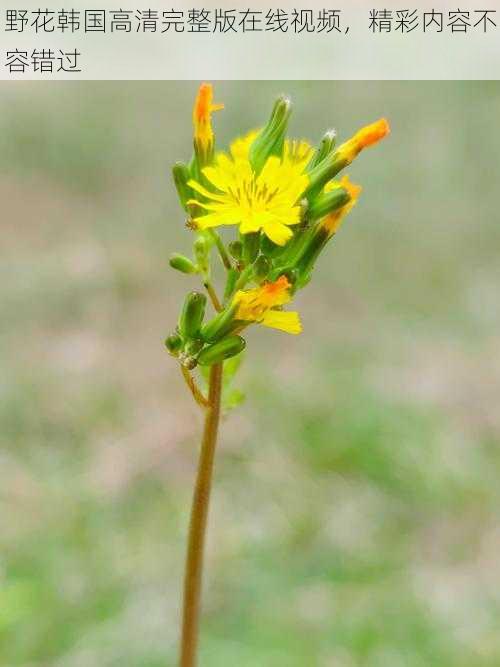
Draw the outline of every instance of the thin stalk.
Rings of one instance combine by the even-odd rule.
[[[221,393],[223,364],[214,364],[210,369],[208,403],[206,410],[204,430],[201,446],[197,476],[192,505],[185,573],[180,662],[180,667],[195,667],[197,658],[197,651],[199,628],[200,604],[205,539],[214,459],[220,415]]]
[[[185,366],[181,365],[180,367],[184,379],[188,387],[197,403],[203,408],[207,408],[209,405],[208,399],[204,396],[202,392],[199,388],[190,372]]]
[[[218,298],[214,288],[209,279],[205,279],[203,284],[209,296],[213,306],[216,311],[218,312],[222,311],[223,307],[220,302]]]
[[[218,233],[213,229],[209,229],[210,233],[215,243],[221,258],[223,264],[226,270],[230,270],[232,267],[232,263],[230,258],[227,252],[224,244]]]

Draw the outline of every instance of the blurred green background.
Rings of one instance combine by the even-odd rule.
[[[291,133],[317,141],[326,128],[337,127],[341,139],[384,114],[393,125],[390,139],[363,154],[348,171],[364,188],[363,197],[318,265],[314,282],[297,297],[305,331],[299,338],[255,327],[239,382],[248,400],[223,421],[211,513],[200,667],[497,667],[500,663],[500,457],[499,256],[498,191],[500,86],[496,83],[398,82],[220,82],[215,95],[227,108],[214,117],[220,144],[265,120],[275,96],[286,91],[296,103]],[[190,157],[192,104],[196,82],[2,84],[0,100],[1,292],[0,459],[0,665],[11,667],[162,667],[175,665],[184,550],[201,418],[161,342],[174,325],[182,297],[197,281],[168,269],[170,251],[190,252],[190,239],[168,175],[172,162]]]

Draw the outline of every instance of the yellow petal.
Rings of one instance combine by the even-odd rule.
[[[261,322],[262,325],[280,330],[294,335],[301,333],[302,327],[298,312],[294,311],[287,311],[269,310],[264,316]]]

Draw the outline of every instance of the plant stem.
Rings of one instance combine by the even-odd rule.
[[[219,300],[211,282],[207,279],[205,279],[204,284],[205,289],[206,289],[211,301],[214,308],[219,313],[223,308]]]
[[[214,229],[209,229],[210,233],[215,243],[221,258],[223,264],[226,270],[230,270],[232,267],[232,263],[230,258],[227,252],[223,242],[219,235]]]
[[[201,446],[197,476],[192,505],[185,573],[181,644],[180,667],[195,667],[196,663],[199,625],[201,588],[205,537],[210,496],[214,458],[220,414],[222,376],[223,364],[219,363],[212,366],[210,370],[208,404],[206,411],[204,430]]]

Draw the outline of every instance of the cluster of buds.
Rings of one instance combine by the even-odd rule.
[[[242,334],[249,325],[257,323],[293,334],[301,333],[301,323],[298,313],[283,308],[310,280],[317,259],[358,199],[361,189],[345,176],[337,180],[339,173],[351,163],[363,149],[376,143],[389,133],[388,122],[382,119],[358,131],[352,138],[337,146],[335,131],[327,131],[316,148],[305,141],[286,138],[291,111],[290,99],[278,97],[266,126],[235,140],[227,153],[216,151],[211,114],[224,106],[213,102],[213,92],[210,84],[203,84],[199,90],[193,113],[194,135],[194,152],[190,163],[177,163],[172,170],[180,202],[187,215],[187,227],[195,233],[192,259],[175,253],[171,258],[170,266],[186,274],[199,274],[205,290],[187,294],[176,331],[165,340],[168,351],[189,371],[198,365],[209,366],[239,354],[246,347]],[[219,299],[212,283],[210,258],[214,252],[219,256],[226,273],[223,296]],[[219,227],[231,227],[237,235],[226,241],[218,232]],[[212,317],[206,318],[207,294],[215,311]]]

